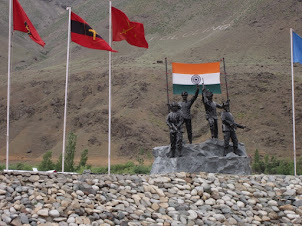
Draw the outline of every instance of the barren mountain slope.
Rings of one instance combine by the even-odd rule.
[[[301,2],[296,0],[213,0],[196,1],[192,0],[126,0],[116,1],[111,4],[126,13],[130,19],[144,24],[146,36],[149,43],[149,49],[138,48],[123,42],[113,42],[113,48],[120,52],[112,54],[112,155],[113,163],[122,162],[135,157],[140,149],[150,153],[154,146],[169,144],[168,131],[165,121],[167,113],[166,99],[165,66],[156,62],[168,58],[170,96],[171,100],[180,100],[180,96],[172,95],[171,70],[171,62],[199,63],[217,61],[225,57],[232,112],[239,123],[247,125],[251,130],[238,130],[238,139],[245,144],[249,153],[253,154],[257,148],[261,154],[265,153],[290,158],[292,150],[290,50],[289,27],[294,28],[298,34],[302,34]],[[63,121],[67,34],[67,13],[64,9],[68,2],[56,1],[32,1],[19,0],[46,44],[44,49],[34,43],[24,34],[15,32],[13,42],[13,63],[11,105],[10,160],[37,162],[47,150],[52,150],[56,157],[61,152]],[[75,132],[78,136],[77,155],[85,148],[89,148],[89,162],[95,165],[107,165],[108,103],[108,52],[87,49],[71,43],[70,75],[68,101],[67,130]],[[1,67],[0,112],[0,149],[1,163],[5,158],[7,62],[7,21],[8,13],[3,9],[8,7],[6,1],[0,0],[1,10],[0,28],[4,31],[0,36],[1,50],[0,63]],[[107,1],[85,0],[71,1],[73,11],[87,21],[108,42],[108,5]],[[193,142],[201,142],[211,137],[200,97],[192,107],[193,119]],[[302,98],[301,89],[301,65],[295,65],[296,93],[297,153],[301,153],[301,126],[302,112],[299,103]],[[225,82],[223,74],[221,78],[223,94],[214,96],[217,103],[226,100]]]

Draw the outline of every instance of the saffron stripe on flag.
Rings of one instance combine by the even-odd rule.
[[[220,84],[220,74],[219,72],[217,73],[203,74],[199,74],[199,75],[201,79],[200,85],[204,81],[205,84],[208,85]],[[173,84],[190,85],[196,85],[194,84],[193,84],[191,79],[194,74],[183,74],[173,73]]]
[[[184,91],[188,92],[190,94],[194,94],[196,90],[196,86],[188,85],[181,85],[173,84],[173,94],[180,94]],[[214,85],[205,85],[205,88],[211,90],[212,93],[217,94],[221,94],[221,88],[220,84],[216,84]],[[200,89],[199,93],[203,92],[202,91],[202,89]]]
[[[177,63],[173,62],[175,63],[172,63],[172,73],[187,74],[205,74],[216,73],[220,73],[220,62],[207,63],[197,64],[193,64]]]

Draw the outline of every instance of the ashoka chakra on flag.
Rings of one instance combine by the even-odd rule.
[[[199,84],[201,81],[201,77],[199,75],[195,74],[191,77],[191,80],[194,85],[195,84]]]

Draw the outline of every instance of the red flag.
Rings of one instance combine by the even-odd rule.
[[[123,12],[116,8],[112,7],[112,27],[113,41],[118,41],[125,40],[130,44],[135,46],[140,47],[148,48],[148,44],[145,38],[144,32],[144,28],[142,23],[134,22],[130,21],[128,17]]]
[[[76,43],[82,46],[89,48],[103,50],[111,51],[114,52],[118,52],[114,50],[109,46],[109,45],[101,36],[97,34],[97,32],[88,25],[82,18],[75,14],[75,13],[71,12],[71,40]]]
[[[43,47],[44,47],[45,43],[41,38],[33,25],[27,16],[22,7],[18,1],[19,0],[14,0],[13,3],[13,29],[16,30],[27,33],[32,40],[37,43]]]

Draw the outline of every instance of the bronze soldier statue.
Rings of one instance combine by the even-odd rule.
[[[241,128],[243,129],[247,127],[235,123],[233,115],[230,112],[229,103],[228,101],[224,103],[223,104],[222,106],[224,110],[221,115],[222,123],[222,130],[224,134],[224,153],[225,157],[228,153],[229,145],[230,138],[231,138],[233,143],[233,147],[234,153],[238,155],[238,140],[236,134],[236,128]]]
[[[182,126],[184,122],[184,119],[181,111],[180,110],[180,105],[175,102],[173,102],[170,107],[171,111],[168,115],[166,121],[166,122],[170,129],[170,138],[171,146],[170,151],[167,156],[173,159],[176,155],[176,150],[178,153],[179,158],[183,155],[181,154],[182,148],[182,135],[183,131],[182,130]]]
[[[212,138],[218,138],[218,125],[217,121],[218,119],[217,115],[216,108],[222,108],[222,105],[219,104],[213,101],[213,94],[210,90],[203,88],[202,91],[202,98],[204,105],[206,113],[206,119],[208,120],[210,128]]]
[[[199,93],[199,85],[196,86],[196,91],[193,97],[188,101],[188,93],[186,92],[182,92],[181,96],[182,94],[183,101],[178,103],[181,107],[181,110],[183,114],[184,120],[184,124],[185,122],[188,137],[189,143],[192,144],[192,126],[191,121],[192,117],[190,113],[191,106],[192,106],[194,102],[197,98]]]

